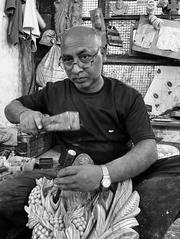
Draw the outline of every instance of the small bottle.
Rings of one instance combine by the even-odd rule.
[[[73,163],[75,159],[76,155],[76,151],[75,151],[71,149],[70,148],[67,152],[64,162],[63,168],[64,167],[71,166]]]

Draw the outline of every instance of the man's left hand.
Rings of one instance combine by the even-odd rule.
[[[60,170],[57,175],[57,177],[54,181],[61,190],[83,191],[92,191],[96,190],[100,187],[100,183],[102,178],[102,170],[100,166],[94,165],[89,165],[91,164],[87,165],[70,166]]]

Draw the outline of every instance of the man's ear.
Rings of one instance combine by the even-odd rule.
[[[107,49],[107,45],[103,46],[105,47],[101,47],[101,53],[104,59],[105,56],[106,58]]]

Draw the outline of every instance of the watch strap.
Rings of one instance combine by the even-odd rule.
[[[103,174],[103,177],[110,177],[108,169],[105,165],[101,165],[102,170]]]
[[[104,190],[108,190],[111,184],[111,180],[108,169],[105,165],[101,165],[102,173],[103,174],[101,182],[101,189]]]

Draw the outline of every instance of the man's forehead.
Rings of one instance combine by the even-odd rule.
[[[82,27],[75,27],[71,29],[63,36],[62,43],[62,47],[64,50],[68,48],[81,47],[87,48],[90,47],[90,48],[94,46],[96,49],[99,45],[100,47],[100,42],[94,30],[90,28]]]
[[[68,37],[79,37],[77,36],[81,37],[94,36],[96,36],[96,30],[90,27],[82,26],[77,26],[73,27],[65,31],[65,34],[64,32],[63,37],[64,39]]]
[[[88,38],[89,37],[85,38],[82,38],[78,37],[76,38],[67,38],[64,43],[63,48],[65,50],[72,48],[72,49],[75,48],[86,48],[84,49],[88,48],[86,49],[91,48],[95,48],[95,50],[98,46],[98,44],[96,44],[96,40]]]

